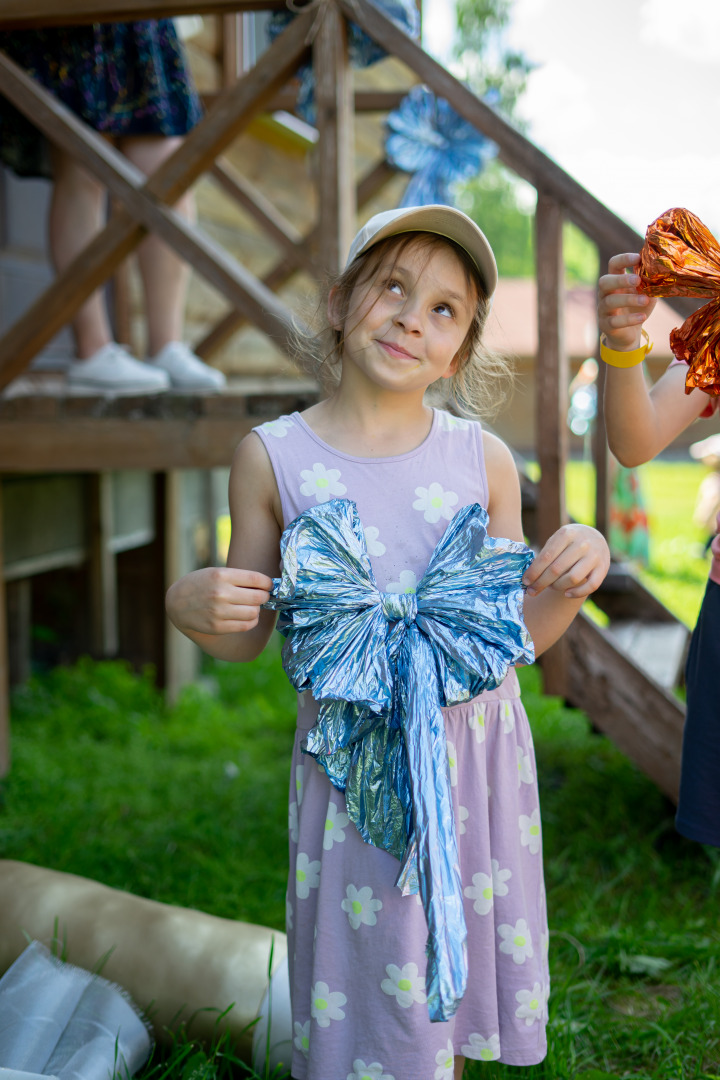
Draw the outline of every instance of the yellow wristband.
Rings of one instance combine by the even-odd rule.
[[[617,351],[609,348],[605,343],[604,339],[605,335],[600,336],[600,356],[605,363],[618,368],[630,368],[641,364],[653,347],[647,332],[643,329],[640,334],[644,340],[642,345],[633,351]]]

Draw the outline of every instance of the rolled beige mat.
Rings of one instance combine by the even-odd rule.
[[[0,860],[0,973],[4,973],[27,946],[29,937],[50,946],[56,931],[67,961],[88,970],[96,970],[103,959],[101,975],[124,988],[150,1019],[159,1042],[168,1038],[164,1029],[187,1024],[189,1035],[207,1042],[219,1031],[230,1030],[240,1053],[249,1058],[254,1034],[246,1029],[258,1015],[268,987],[268,969],[271,945],[273,972],[285,964],[287,949],[286,934],[265,927],[218,917],[141,898],[84,878],[17,861]],[[273,1044],[281,1036],[273,1017]],[[232,1005],[219,1027],[215,1022]]]

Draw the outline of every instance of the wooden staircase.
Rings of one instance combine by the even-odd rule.
[[[563,639],[567,653],[567,679],[563,695],[569,704],[583,710],[597,729],[609,737],[675,803],[678,796],[680,759],[685,708],[675,691],[681,686],[690,632],[642,583],[629,565],[613,557],[607,578],[592,597],[593,605],[609,619],[605,627],[581,610]],[[536,512],[539,486],[521,471],[524,529],[532,545],[538,543]]]

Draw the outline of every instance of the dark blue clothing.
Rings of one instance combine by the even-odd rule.
[[[97,132],[115,137],[149,135],[184,135],[199,121],[203,110],[172,18],[121,23],[96,23],[89,25],[0,32],[0,48]],[[0,161],[22,176],[52,176],[51,160],[45,139],[29,121],[0,95]]]
[[[720,847],[720,696],[718,679],[720,675],[720,585],[710,580],[707,585],[697,624],[692,636],[686,668],[687,711],[683,740],[680,792],[676,821],[677,830],[690,839]]]

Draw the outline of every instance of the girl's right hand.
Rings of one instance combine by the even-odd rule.
[[[209,567],[189,573],[172,585],[167,592],[166,607],[168,616],[179,630],[212,635],[232,634],[252,630],[258,623],[261,607],[269,598],[273,580],[262,573],[227,567]]]
[[[642,326],[655,307],[656,299],[637,293],[637,286],[641,283],[638,274],[624,272],[640,264],[640,256],[637,252],[614,255],[609,261],[608,273],[599,278],[598,309],[599,329],[605,336],[607,347],[617,351],[632,351],[640,346]]]

